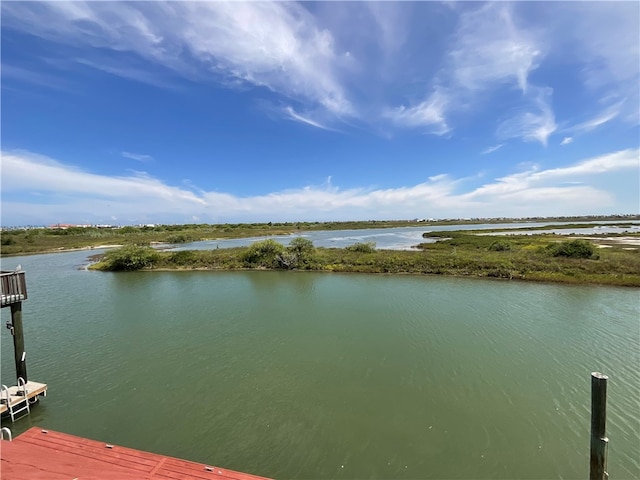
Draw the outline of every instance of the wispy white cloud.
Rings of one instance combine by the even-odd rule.
[[[499,178],[468,193],[461,195],[466,202],[479,208],[494,208],[498,211],[506,211],[499,204],[510,205],[507,209],[509,215],[524,216],[531,215],[533,204],[536,211],[549,215],[574,215],[590,213],[609,213],[622,212],[635,213],[637,209],[637,193],[640,187],[637,178],[629,178],[628,171],[638,171],[638,149],[617,152],[586,160],[567,167],[544,170],[530,169],[526,171]],[[607,185],[606,178],[617,178],[618,185],[624,184],[629,191],[636,193],[628,196]]]
[[[555,4],[553,9],[541,10],[541,20],[546,27],[548,36],[555,42],[558,58],[567,57],[567,52],[581,64],[580,73],[591,97],[595,99],[608,99],[607,103],[619,102],[617,119],[636,124],[640,121],[640,91],[638,87],[640,80],[640,43],[638,39],[640,35],[640,5],[636,2],[560,2]]]
[[[625,170],[637,170],[640,166],[640,150],[636,149],[628,149],[584,160],[573,165],[569,166],[548,169],[531,173],[530,177],[533,181],[537,181],[553,179],[567,179],[567,177],[579,178],[598,175],[613,172]]]
[[[618,102],[597,115],[590,119],[570,127],[565,130],[580,134],[591,131],[618,117],[622,109],[624,102]]]
[[[611,4],[600,2],[595,2],[582,5],[564,5],[574,14],[570,17],[572,32],[578,37],[586,66],[584,72],[587,85],[597,89],[601,87],[610,87],[613,83],[626,89],[632,85],[627,82],[637,82],[640,71],[640,65],[638,61],[640,57],[640,43],[637,38],[640,31],[640,8],[636,2],[619,2],[613,9]]]
[[[309,125],[318,128],[326,130],[336,131],[336,130],[321,123],[313,119],[308,116],[305,116],[295,111],[292,106],[288,106],[283,109],[285,116],[295,121]]]
[[[63,61],[71,62],[108,73],[115,76],[131,80],[163,89],[177,89],[176,84],[164,76],[147,70],[142,66],[133,64],[132,62],[125,61],[121,58],[118,62],[114,62],[112,59],[104,58],[97,60],[91,60],[80,57],[71,60],[57,60],[58,67]]]
[[[498,150],[504,146],[504,144],[500,144],[490,147],[487,148],[480,153],[483,155],[484,155],[492,153]]]
[[[124,151],[120,153],[123,157],[135,160],[141,162],[147,162],[153,160],[153,157],[149,155],[145,154],[134,153],[125,151]]]
[[[2,5],[3,22],[47,39],[72,46],[85,45],[133,53],[146,60],[171,69],[177,74],[204,80],[220,75],[253,85],[265,87],[281,94],[311,102],[338,116],[355,114],[338,78],[335,47],[331,32],[318,28],[311,13],[298,4],[275,2],[132,2],[84,2],[27,2]],[[140,71],[109,66],[107,72],[140,80]]]
[[[638,192],[638,177],[628,172],[637,173],[640,164],[639,149],[630,149],[591,158],[564,167],[545,169],[530,167],[524,171],[501,177],[477,187],[462,191],[467,180],[444,174],[433,176],[421,183],[399,188],[364,188],[341,189],[330,182],[255,196],[243,197],[223,192],[203,191],[168,185],[143,173],[114,177],[94,174],[27,152],[4,152],[2,156],[2,185],[3,221],[16,223],[28,218],[41,223],[60,221],[107,221],[114,216],[124,221],[143,218],[155,222],[186,221],[194,216],[206,221],[293,220],[377,218],[407,218],[425,215],[443,217],[618,213],[637,212],[637,195],[623,198],[621,192],[626,190]],[[29,203],[13,200],[12,193],[25,191],[34,193]],[[616,184],[613,188],[604,178],[616,177]]]
[[[451,63],[451,74],[457,85],[470,90],[483,90],[489,88],[495,88],[496,84],[515,82],[524,93],[527,89],[529,73],[538,66],[543,53],[535,37],[517,24],[511,4],[500,2],[485,4],[461,15],[455,45],[450,53]]]
[[[555,115],[549,101],[543,112],[535,101],[538,90],[554,86],[544,70],[538,70],[550,56],[568,57],[580,67],[595,102],[607,96],[619,109],[575,126],[587,131],[614,119],[640,121],[638,83],[640,50],[637,2],[555,2],[552,8],[541,8],[536,2],[436,3],[383,2],[310,4],[290,2],[73,2],[2,2],[3,28],[20,30],[65,47],[71,62],[161,88],[171,88],[179,76],[196,82],[267,89],[279,95],[276,105],[296,105],[295,113],[284,116],[320,128],[335,127],[336,123],[372,126],[374,130],[385,130],[377,123],[405,128],[424,127],[425,131],[441,135],[455,130],[460,123],[456,115],[502,118],[506,108],[531,107],[515,120],[531,127],[522,129],[522,139],[545,143],[555,124]],[[24,77],[33,84],[47,85],[47,78],[3,64],[7,78]],[[504,93],[505,104],[491,103],[493,93]],[[541,76],[532,81],[532,72],[541,71]],[[420,43],[433,38],[447,42]],[[435,33],[423,37],[419,30]]]
[[[536,88],[531,105],[530,109],[511,118],[501,123],[497,131],[497,136],[504,139],[515,138],[521,138],[525,141],[537,141],[546,146],[549,136],[558,129],[553,111],[551,107],[551,100],[552,90],[548,88]]]
[[[573,142],[573,137],[564,137],[560,143],[561,146],[567,145]]]
[[[429,132],[438,135],[443,135],[450,131],[444,117],[444,111],[447,106],[448,100],[447,95],[443,93],[440,89],[436,89],[427,100],[417,105],[409,107],[402,105],[386,112],[386,116],[392,120],[395,124],[411,127],[425,127],[429,128]]]
[[[14,82],[23,84],[28,83],[43,87],[66,91],[72,91],[74,87],[72,83],[68,80],[51,74],[33,71],[28,69],[3,62],[0,73],[2,78],[3,87]]]
[[[452,46],[447,54],[443,67],[432,81],[436,86],[436,98],[433,93],[425,100],[413,106],[401,106],[395,110],[397,122],[409,126],[423,125],[427,126],[434,125],[439,126],[440,132],[448,132],[452,130],[446,119],[456,112],[473,110],[483,102],[486,92],[517,85],[523,95],[527,95],[529,88],[528,76],[537,68],[544,55],[542,47],[536,36],[518,24],[511,5],[499,1],[478,6],[470,7],[460,15]],[[545,126],[540,123],[539,114],[530,114],[536,117],[523,117],[519,122],[538,123],[536,137],[546,142]],[[531,134],[525,132],[530,139]]]
[[[195,205],[204,205],[204,201],[191,191],[167,185],[141,172],[131,176],[119,176],[113,177],[95,174],[58,162],[47,157],[26,152],[2,152],[2,193],[7,193],[31,191],[57,195],[71,195],[75,203],[80,195],[86,201],[108,198],[122,205],[129,204],[132,200],[140,198],[151,198],[171,204],[178,205],[182,208]]]
[[[411,13],[405,8],[400,8],[392,2],[364,2],[364,6],[375,21],[376,28],[375,36],[382,52],[387,57],[398,53],[406,42],[410,34],[407,17]]]

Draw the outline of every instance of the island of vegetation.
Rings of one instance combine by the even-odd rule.
[[[271,239],[256,242],[247,247],[207,250],[159,251],[148,246],[131,245],[108,252],[89,268],[106,271],[163,270],[305,270],[329,272],[348,272],[402,274],[432,274],[585,284],[599,284],[625,286],[640,286],[640,251],[619,246],[599,248],[590,241],[582,239],[563,240],[551,235],[516,235],[502,236],[482,235],[461,231],[448,232],[433,232],[427,235],[440,240],[432,243],[421,243],[414,251],[377,250],[373,243],[359,243],[343,248],[316,248],[310,240],[296,236],[287,247]]]

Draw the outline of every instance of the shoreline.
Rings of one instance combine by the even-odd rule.
[[[2,256],[3,258],[7,258],[19,256],[24,256],[39,255],[48,254],[63,253],[79,251],[88,251],[100,249],[106,249],[119,248],[124,246],[124,244],[109,244],[107,245],[88,246],[82,247],[73,247],[69,248],[65,247],[60,247],[53,249],[49,249],[40,251],[26,252],[11,253],[7,254],[3,253]]]
[[[627,236],[611,237],[583,236],[579,237],[577,236],[573,238],[586,240],[591,241],[597,244],[600,248],[606,247],[610,247],[613,245],[625,245],[629,246],[640,247],[640,236]]]
[[[356,270],[343,270],[339,271],[322,269],[304,269],[288,270],[265,268],[216,268],[194,267],[184,268],[178,267],[174,268],[164,267],[136,270],[140,272],[152,273],[157,272],[211,272],[215,273],[222,272],[278,272],[298,274],[310,273],[333,274],[371,275],[382,276],[418,276],[459,278],[511,282],[511,281],[569,285],[592,286],[598,287],[600,286],[626,288],[640,288],[640,283],[622,283],[590,282],[583,279],[572,277],[558,277],[554,279],[544,278],[536,278],[535,274],[530,274],[531,276],[496,277],[485,275],[463,274],[435,273],[412,272],[408,271],[402,272],[371,272]],[[89,270],[101,271],[88,266]]]

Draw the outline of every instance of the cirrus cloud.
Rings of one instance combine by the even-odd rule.
[[[289,2],[99,2],[95,1],[45,2],[2,2],[2,28],[41,38],[65,53],[46,59],[59,76],[28,69],[3,61],[3,75],[18,81],[59,88],[67,83],[61,71],[83,66],[159,88],[175,88],[175,77],[193,82],[239,88],[265,89],[275,94],[282,117],[321,128],[349,125],[383,131],[389,123],[398,128],[420,129],[438,135],[456,132],[458,116],[475,117],[479,112],[501,118],[497,102],[486,108],[488,96],[496,92],[520,93],[508,100],[515,108],[530,109],[514,120],[532,126],[511,132],[511,137],[545,144],[554,131],[556,115],[549,97],[543,113],[536,101],[539,89],[555,88],[554,82],[531,78],[544,68],[549,57],[571,55],[594,101],[612,107],[627,99],[615,114],[611,112],[575,128],[586,130],[617,118],[638,121],[638,6],[633,2],[556,3],[553,8],[538,8],[536,2],[471,2],[451,8],[437,2],[357,3],[332,2],[326,5]],[[424,30],[437,32],[438,38],[416,34]]]

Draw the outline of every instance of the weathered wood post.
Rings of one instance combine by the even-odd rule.
[[[597,372],[591,372],[591,379],[592,398],[591,413],[591,434],[590,457],[590,480],[604,480],[608,479],[608,473],[606,472],[607,462],[608,439],[606,436],[606,401],[608,376]]]
[[[15,271],[0,271],[0,279],[1,307],[11,307],[11,322],[6,325],[13,337],[16,372],[17,377],[27,381],[26,358],[24,339],[22,316],[22,301],[27,300],[27,292],[25,274],[19,265]]]
[[[12,333],[13,337],[16,374],[18,378],[22,378],[26,383],[27,379],[26,358],[26,352],[24,342],[22,315],[22,302],[19,302],[11,304]]]

